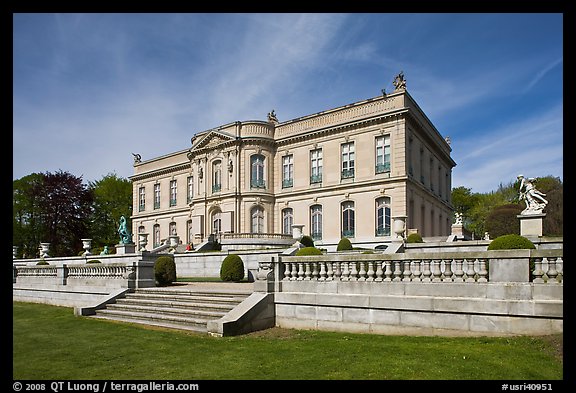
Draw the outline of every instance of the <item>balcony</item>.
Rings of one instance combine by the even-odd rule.
[[[341,237],[352,238],[353,238],[355,234],[355,232],[352,228],[352,230],[343,230],[341,235],[343,236]]]
[[[354,178],[354,168],[350,168],[352,169],[343,169],[341,173],[341,179],[347,179]]]
[[[293,179],[291,178],[287,179],[284,179],[282,183],[282,188],[288,188],[293,187]]]
[[[377,228],[375,232],[375,235],[378,236],[390,236],[390,228],[388,227],[385,227],[381,228]]]
[[[317,174],[319,175],[311,175],[310,180],[310,182],[311,184],[320,183],[322,182],[322,174]]]
[[[390,171],[390,162],[385,162],[381,164],[377,164],[375,167],[375,170],[376,174],[388,172]]]
[[[266,188],[265,181],[262,179],[252,179],[250,185],[251,188],[262,189]]]
[[[212,187],[212,193],[216,193],[221,191],[221,184],[214,184]]]
[[[322,238],[322,232],[312,232],[311,237],[314,241],[321,240]]]

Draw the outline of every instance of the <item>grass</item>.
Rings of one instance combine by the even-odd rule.
[[[562,336],[498,338],[494,337],[462,338],[390,336],[298,330],[275,328],[236,337],[213,337],[206,335],[82,317],[75,317],[71,308],[29,303],[13,302],[13,379],[62,380],[287,380],[541,380],[559,380],[563,379]]]

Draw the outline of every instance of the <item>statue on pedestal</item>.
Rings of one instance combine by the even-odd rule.
[[[404,78],[404,74],[402,70],[394,79],[393,83],[395,87],[395,91],[406,90],[406,79]]]
[[[120,219],[120,224],[118,229],[118,233],[120,237],[120,244],[131,244],[132,242],[132,236],[129,231],[128,232],[126,218],[122,215]]]
[[[526,207],[521,213],[521,215],[536,214],[541,214],[548,203],[548,201],[544,198],[545,194],[536,189],[534,184],[535,178],[529,178],[527,179],[521,174],[516,177],[520,180],[519,193],[519,199],[525,201]]]

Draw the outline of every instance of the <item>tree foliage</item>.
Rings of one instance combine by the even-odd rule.
[[[82,183],[82,178],[63,171],[52,173],[34,173],[13,181],[13,245],[18,246],[19,257],[37,257],[39,244],[44,241],[50,243],[50,256],[68,256],[77,255],[82,248],[81,238],[93,238],[93,247],[118,243],[116,231],[120,215],[130,217],[132,206],[132,194],[131,181],[112,175],[105,176],[102,180],[86,185]]]
[[[486,193],[473,193],[470,188],[462,187],[452,189],[452,203],[456,212],[463,213],[463,225],[473,233],[475,238],[482,238],[487,231],[492,238],[506,234],[519,233],[519,222],[516,216],[525,208],[524,202],[519,202],[518,195],[519,181],[516,179],[506,184],[500,183],[496,190]],[[563,210],[562,205],[563,185],[559,178],[552,176],[548,176],[536,179],[535,185],[537,189],[547,194],[546,198],[549,202],[545,210],[546,216],[543,222],[543,235],[548,236],[561,236],[563,224]]]

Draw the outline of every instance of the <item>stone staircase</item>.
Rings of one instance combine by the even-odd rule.
[[[196,290],[164,288],[143,288],[131,293],[127,293],[124,298],[117,299],[115,303],[109,304],[103,309],[97,310],[93,318],[99,318],[171,328],[206,333],[208,320],[218,320],[239,304],[251,294],[251,290],[233,289],[205,289],[200,291]]]

